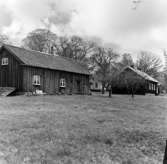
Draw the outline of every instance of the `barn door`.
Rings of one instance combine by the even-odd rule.
[[[7,87],[8,86],[7,82],[8,84],[7,78],[8,80],[7,74],[7,70],[6,69],[2,69],[2,87]]]
[[[80,80],[77,80],[77,93],[80,94],[81,92],[81,84]]]

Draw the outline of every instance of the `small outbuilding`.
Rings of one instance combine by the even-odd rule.
[[[157,95],[159,94],[159,85],[160,85],[158,81],[154,78],[150,76],[144,72],[141,71],[133,67],[127,66],[120,72],[116,81],[116,83],[112,89],[113,91],[113,93],[122,94],[128,94],[133,90],[134,93],[137,94],[141,94],[145,95],[145,94],[149,93]]]
[[[9,45],[3,45],[0,50],[0,88],[8,88],[6,87],[14,88],[18,92],[32,92],[37,91],[46,93],[51,94],[61,93],[72,94],[90,94],[89,77],[89,70],[82,65],[71,59],[62,57],[57,55],[52,55],[17,47]]]
[[[97,75],[92,75],[90,79],[90,87],[92,92],[101,92],[102,90],[102,84],[100,80],[99,81]]]

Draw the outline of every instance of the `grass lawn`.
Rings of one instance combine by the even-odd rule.
[[[163,155],[165,147],[165,141],[167,137],[167,97],[163,96],[136,96],[133,101],[130,96],[114,95],[111,99],[100,95],[88,96],[33,96],[29,97],[25,96],[5,97],[0,97],[0,164],[86,164],[162,164]]]

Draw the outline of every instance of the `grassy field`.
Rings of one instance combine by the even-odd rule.
[[[167,97],[163,96],[136,96],[133,101],[129,96],[114,95],[111,99],[101,95],[87,96],[79,96],[33,96],[29,97],[25,96],[20,96],[0,98],[0,164],[86,164],[162,164],[163,155],[165,146],[165,140],[167,137]]]

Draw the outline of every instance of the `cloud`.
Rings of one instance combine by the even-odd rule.
[[[167,14],[166,10],[167,4],[164,0],[157,0],[159,1],[153,0],[143,0],[136,10],[132,10],[130,6],[129,0],[124,0],[123,2],[120,0],[118,0],[114,2],[110,2],[110,4],[108,5],[113,6],[109,9],[108,14],[108,15],[112,15],[108,20],[110,28],[111,26],[115,32],[124,33],[143,32],[150,30],[152,28],[158,27],[163,25],[167,23],[166,21],[167,19]]]
[[[132,0],[6,0],[4,1],[0,1],[0,8],[1,12],[0,19],[0,26],[4,33],[8,34],[15,40],[21,40],[29,32],[37,28],[41,28],[45,26],[41,20],[45,20],[45,23],[51,24],[52,31],[58,34],[65,35],[69,35],[74,34],[83,36],[87,36],[101,38],[108,43],[115,43],[112,45],[118,45],[115,47],[121,47],[125,50],[134,51],[144,49],[159,50],[163,48],[167,45],[167,41],[165,37],[163,37],[167,35],[167,14],[166,10],[167,6],[167,1],[163,0],[143,0],[138,6],[136,10],[132,10]]]
[[[63,2],[62,0],[60,5],[60,1],[58,4],[57,2],[59,1],[53,1],[49,3],[48,4],[48,5],[50,8],[49,14],[50,13],[47,18],[50,24],[53,24],[57,26],[62,25],[66,25],[70,23],[72,19],[73,14],[75,10],[72,9],[72,7],[66,8],[64,7],[63,9],[63,5],[66,5],[61,3]]]
[[[2,4],[0,7],[1,14],[0,15],[0,29],[1,31],[3,27],[10,26],[12,22],[12,13],[8,10],[9,9],[4,6]]]

